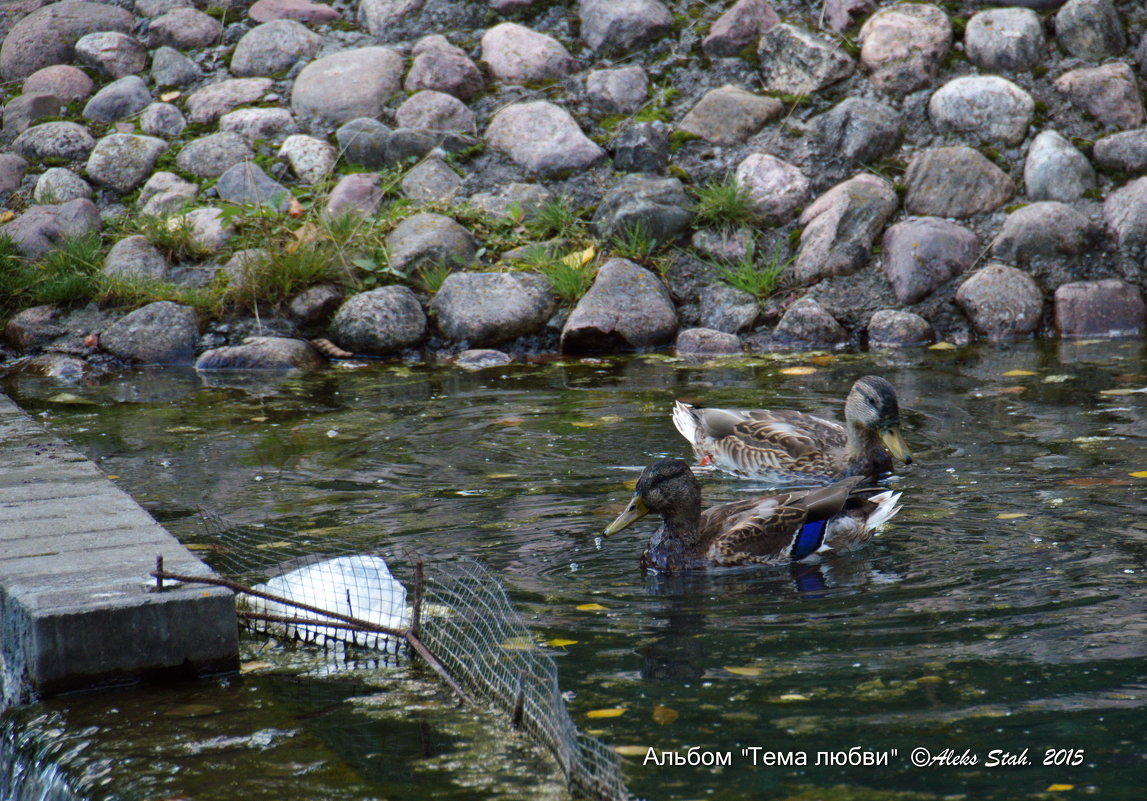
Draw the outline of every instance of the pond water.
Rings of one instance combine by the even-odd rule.
[[[539,641],[573,641],[552,648],[575,723],[628,753],[625,773],[633,793],[656,799],[841,798],[1141,798],[1147,758],[1147,472],[1147,419],[1147,366],[1147,349],[1138,341],[1022,345],[828,356],[800,355],[697,364],[660,355],[520,365],[473,373],[447,368],[371,365],[278,381],[160,371],[77,388],[25,377],[4,387],[22,406],[89,456],[176,534],[194,544],[199,506],[241,523],[271,522],[320,545],[325,535],[359,542],[366,551],[411,545],[425,552],[474,556],[499,575]],[[243,641],[249,672],[221,680],[55,699],[8,714],[6,741],[61,767],[81,794],[91,798],[302,799],[561,797],[551,764],[515,735],[491,733],[492,718],[454,707],[442,686],[406,667],[332,666],[304,650],[269,649],[252,636]],[[668,415],[675,397],[711,405],[796,408],[839,417],[851,381],[865,373],[881,374],[897,386],[915,462],[892,479],[905,508],[871,545],[815,567],[734,569],[671,579],[643,576],[636,559],[656,523],[650,518],[604,542],[597,536],[627,500],[640,469],[658,456],[690,456]],[[689,752],[731,753],[729,766],[644,764],[643,750]],[[709,503],[741,498],[761,487],[719,474],[702,481]],[[816,764],[818,751],[840,754],[856,746],[888,764]],[[782,754],[809,764],[753,765],[753,747]],[[601,708],[625,710],[614,718],[587,715]],[[810,375],[785,374],[790,367],[815,367]]]

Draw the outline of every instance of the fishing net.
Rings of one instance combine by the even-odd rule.
[[[410,551],[365,554],[323,538],[323,553],[314,553],[314,545],[289,530],[263,525],[235,525],[211,513],[202,513],[206,541],[193,544],[220,577],[208,579],[167,573],[157,564],[157,580],[194,580],[227,585],[237,592],[237,611],[243,624],[254,631],[330,649],[365,649],[384,656],[388,665],[411,655],[424,661],[464,700],[487,702],[509,715],[510,723],[543,745],[553,756],[575,795],[607,801],[628,798],[618,755],[602,742],[578,731],[566,709],[553,659],[537,644],[497,578],[477,562],[464,558],[436,558]]]

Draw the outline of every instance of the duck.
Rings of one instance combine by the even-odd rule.
[[[767,565],[810,560],[827,551],[845,551],[867,542],[873,532],[899,512],[901,493],[887,490],[865,497],[876,489],[859,487],[864,477],[854,476],[828,485],[717,505],[701,511],[701,486],[689,465],[682,459],[664,458],[645,468],[637,482],[632,500],[603,533],[609,538],[653,511],[663,519],[642,554],[639,563],[644,570],[659,573],[673,573],[702,570],[712,566]]]
[[[738,476],[768,481],[777,484],[821,484],[859,475],[873,482],[893,471],[892,456],[909,465],[913,458],[900,432],[898,397],[891,383],[879,376],[867,375],[855,380],[845,402],[845,425],[809,414],[786,410],[735,410],[699,407],[677,400],[672,415],[675,427],[690,442],[701,465],[710,465]]]

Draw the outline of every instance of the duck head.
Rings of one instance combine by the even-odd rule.
[[[699,483],[686,462],[679,459],[661,459],[646,468],[638,479],[633,497],[627,507],[603,532],[606,537],[622,530],[651,512],[660,514],[670,529],[695,530],[700,518],[701,494]]]
[[[864,376],[855,382],[846,400],[845,417],[850,426],[874,433],[893,456],[907,464],[911,464],[912,457],[901,435],[898,401],[894,388],[887,380],[877,376]]]

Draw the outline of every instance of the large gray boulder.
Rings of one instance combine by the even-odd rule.
[[[809,206],[801,216],[802,230],[799,250],[793,265],[793,275],[799,283],[812,283],[828,276],[849,274],[863,267],[870,257],[873,243],[900,204],[894,188],[884,179],[868,174],[861,174],[832,188]]]
[[[100,336],[100,347],[119,358],[144,364],[180,365],[192,363],[199,334],[197,313],[192,308],[168,301],[158,301],[131,312],[105,329]]]
[[[870,80],[879,90],[899,94],[905,94],[925,87],[935,79],[941,62],[950,49],[952,41],[952,27],[946,13],[937,6],[920,3],[900,3],[882,8],[870,17],[860,29],[861,63],[870,74]]]
[[[1000,341],[1031,335],[1040,323],[1044,296],[1031,275],[1016,268],[998,263],[991,263],[975,272],[961,284],[956,294],[956,302],[968,317],[977,333],[992,341]]]
[[[692,218],[691,203],[680,181],[676,178],[665,178],[643,174],[630,174],[623,177],[603,198],[594,217],[594,224],[600,236],[606,239],[616,236],[623,238],[639,231],[659,245],[672,242],[687,229]]]
[[[1014,72],[1028,70],[1035,66],[1042,60],[1046,44],[1042,23],[1037,13],[1029,8],[1013,8],[989,8],[972,16],[967,25],[964,36],[965,51],[969,59],[981,69],[992,72]]]
[[[664,5],[656,0],[579,0],[578,13],[581,23],[581,35],[593,50],[604,53],[626,54],[654,41],[669,32],[673,16]]]
[[[1031,144],[1024,166],[1024,180],[1027,196],[1033,200],[1070,202],[1078,199],[1096,186],[1095,172],[1087,158],[1066,139],[1056,131],[1048,130],[1040,133]]]
[[[883,271],[900,303],[909,304],[919,302],[948,280],[964,272],[976,262],[980,251],[979,239],[973,231],[948,220],[932,217],[908,218],[888,228],[883,237]]]
[[[770,27],[761,37],[758,44],[758,55],[762,80],[767,90],[791,94],[811,94],[850,76],[855,71],[855,63],[844,51],[797,26],[782,23]]]
[[[476,252],[474,239],[468,230],[451,218],[435,213],[420,213],[407,218],[397,225],[385,239],[390,260],[390,267],[407,275],[424,266],[448,266],[452,269],[464,268],[473,262]]]
[[[56,121],[33,126],[21,133],[12,143],[12,149],[27,160],[64,159],[68,161],[86,159],[97,142],[86,126],[66,121]]]
[[[568,111],[547,101],[534,101],[506,106],[495,114],[486,131],[486,138],[491,147],[504,154],[530,172],[545,176],[587,169],[606,157],[605,151],[586,136]],[[530,131],[529,136],[522,135],[524,131]]]
[[[1137,285],[1115,279],[1096,281],[1074,282],[1061,285],[1056,289],[1054,301],[1056,327],[1062,337],[1114,337],[1137,336],[1147,329],[1147,306],[1144,302],[1142,291]]]
[[[317,59],[306,66],[295,79],[291,94],[291,107],[296,115],[316,118],[328,124],[341,124],[357,118],[374,118],[381,115],[384,104],[401,89],[404,66],[402,56],[393,49],[375,46],[342,51]]]
[[[0,70],[5,80],[11,81],[25,78],[44,67],[73,61],[75,43],[85,34],[103,31],[131,32],[135,23],[134,17],[129,11],[110,4],[66,0],[34,10],[14,25],[4,38],[0,51]]]
[[[560,79],[577,70],[578,64],[562,44],[552,37],[513,22],[503,22],[487,30],[481,41],[482,60],[486,62],[496,80],[505,84],[526,84]]]
[[[156,161],[167,148],[167,143],[159,138],[126,134],[109,134],[98,141],[92,151],[87,162],[88,175],[95,183],[109,187],[121,193],[127,193],[139,186],[151,175]]]
[[[735,85],[725,85],[719,88],[708,91],[688,113],[678,126],[679,130],[699,137],[713,144],[727,146],[742,144],[755,134],[769,121],[783,114],[783,104],[775,98],[757,95]]]
[[[1097,245],[1102,233],[1090,219],[1073,207],[1056,201],[1042,201],[1025,206],[1009,214],[992,245],[992,256],[1013,265],[1023,265],[1038,257],[1060,260],[1087,252]]]
[[[260,336],[247,338],[241,345],[220,347],[203,352],[194,363],[196,371],[250,370],[291,371],[307,371],[321,369],[327,362],[307,341],[284,337]]]
[[[830,156],[843,156],[847,161],[866,162],[876,160],[898,148],[903,134],[903,118],[899,111],[884,103],[857,97],[849,97],[814,119],[815,129],[822,141],[824,153]]]
[[[299,59],[311,59],[322,46],[323,39],[300,22],[288,19],[280,19],[256,26],[241,38],[235,48],[231,61],[231,73],[240,77],[265,76],[291,68]]]
[[[945,217],[965,218],[978,213],[994,211],[1014,196],[1015,186],[1010,177],[977,151],[965,146],[935,148],[923,151],[912,159],[905,174],[906,189],[905,208],[909,213]]]
[[[79,198],[59,205],[30,206],[19,216],[0,227],[0,232],[11,237],[20,253],[30,259],[39,258],[66,239],[80,236],[89,232],[101,230],[102,224],[98,209],[92,201],[85,198]]]
[[[390,355],[417,344],[425,337],[427,325],[426,316],[417,298],[408,287],[393,285],[383,287],[354,295],[345,301],[336,313],[332,323],[332,336],[335,342],[343,348],[355,352],[376,355]]]
[[[1029,94],[1014,83],[998,76],[963,76],[952,79],[934,93],[929,102],[929,113],[934,123],[942,131],[956,131],[976,136],[986,142],[1002,142],[1008,145],[1016,145],[1024,140],[1035,111],[1035,102]]]
[[[522,272],[498,272],[484,273],[456,272],[448,276],[430,304],[437,317],[438,326],[448,339],[467,342],[474,347],[492,346],[539,331],[553,315],[556,303],[548,281],[538,274]]]
[[[600,269],[591,288],[580,300],[567,320],[561,336],[561,351],[570,354],[614,351],[655,346],[669,342],[677,331],[678,321],[673,302],[664,284],[651,272],[627,260],[616,258],[605,263]]]

